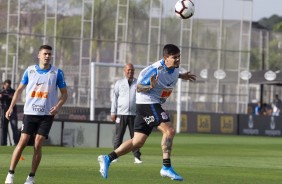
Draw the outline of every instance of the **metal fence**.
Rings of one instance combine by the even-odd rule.
[[[162,57],[162,47],[169,42],[180,46],[181,52],[181,62],[183,68],[196,74],[199,78],[195,83],[183,82],[181,92],[183,110],[210,112],[237,113],[246,113],[248,103],[259,97],[257,92],[259,88],[251,86],[248,81],[240,78],[240,74],[245,71],[262,69],[263,64],[265,69],[271,68],[271,49],[277,42],[278,49],[274,54],[278,54],[281,44],[281,35],[263,30],[254,27],[252,21],[252,1],[236,0],[222,0],[219,7],[208,6],[209,8],[218,10],[216,15],[206,10],[205,17],[201,16],[207,7],[199,5],[210,4],[208,0],[197,0],[195,14],[192,19],[182,20],[174,16],[174,4],[169,0],[84,0],[80,1],[64,0],[0,0],[0,39],[1,49],[0,62],[2,81],[7,78],[12,79],[15,87],[19,84],[22,74],[27,66],[36,63],[37,49],[41,44],[51,44],[54,49],[53,64],[64,70],[70,96],[65,106],[84,107],[90,107],[90,62],[124,64],[130,62],[136,65],[145,66],[154,62]],[[111,87],[115,80],[123,75],[121,67],[101,66],[96,69],[97,82],[95,87],[97,107],[109,107]],[[176,109],[176,89],[166,105],[168,109]],[[281,93],[281,89],[272,86],[270,91],[268,87],[263,88],[268,92],[266,100],[271,100],[273,93]],[[228,12],[234,9],[238,10],[239,14],[235,17],[230,17]],[[266,58],[261,58],[264,52]]]

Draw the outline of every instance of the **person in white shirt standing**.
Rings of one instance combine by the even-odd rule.
[[[124,136],[127,126],[128,126],[131,139],[134,134],[134,122],[136,115],[136,96],[137,80],[134,76],[134,72],[135,70],[133,64],[129,63],[124,66],[124,73],[125,77],[117,81],[116,81],[113,92],[112,97],[111,114],[111,118],[114,123],[115,121],[114,144],[114,149],[116,149],[122,144]],[[137,150],[132,151],[134,156],[134,163],[138,164],[142,164],[141,157],[141,153],[139,149],[135,149]],[[116,158],[113,162],[117,162]]]
[[[24,115],[20,139],[12,155],[9,171],[4,184],[13,184],[15,170],[22,153],[32,135],[35,135],[34,148],[31,170],[24,184],[35,184],[34,178],[42,156],[42,144],[48,137],[53,121],[54,117],[58,112],[67,99],[67,88],[64,76],[63,71],[50,64],[52,56],[52,47],[48,45],[42,45],[39,49],[38,57],[39,63],[28,67],[24,73],[21,81],[14,95],[10,106],[5,115],[8,120],[12,114],[14,106],[26,87],[26,99],[24,107]],[[59,98],[57,88],[60,90],[61,94]]]

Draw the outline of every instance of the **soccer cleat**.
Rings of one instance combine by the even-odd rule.
[[[110,165],[110,160],[108,156],[106,155],[101,155],[99,156],[98,157],[98,161],[100,165],[100,172],[103,178],[107,179],[108,177],[108,169]]]
[[[112,163],[117,162],[118,162],[118,159],[114,159],[112,162]]]
[[[32,177],[28,176],[24,184],[35,184],[35,182],[34,177]]]
[[[139,164],[140,164],[144,161],[140,161],[142,160],[136,157],[134,159],[134,163]]]
[[[5,181],[5,184],[13,184],[14,176],[14,174],[12,174],[8,173]]]
[[[160,175],[163,177],[168,177],[172,179],[170,180],[176,180],[181,181],[184,179],[176,173],[173,169],[173,167],[168,167],[162,166],[162,169],[160,171]]]

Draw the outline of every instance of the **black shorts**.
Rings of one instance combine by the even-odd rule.
[[[162,108],[160,104],[136,104],[136,114],[134,131],[137,132],[143,133],[147,135],[150,135],[154,127],[158,126],[161,122],[169,122],[170,120],[168,115]]]
[[[22,133],[27,133],[25,134],[33,135],[38,134],[46,137],[47,140],[53,122],[54,116],[46,115],[24,115],[23,118],[23,122],[21,130]]]

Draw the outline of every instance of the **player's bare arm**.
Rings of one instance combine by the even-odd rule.
[[[158,78],[158,76],[154,77],[156,76],[151,76],[150,79],[150,85],[147,85],[137,84],[137,92],[144,92],[150,90],[156,86]]]
[[[183,79],[184,80],[195,81],[196,79],[196,75],[189,73],[191,72],[185,72],[187,73],[183,73],[179,74],[179,78]]]
[[[56,106],[53,106],[50,110],[50,114],[52,115],[56,115],[58,113],[62,106],[65,102],[66,101],[68,96],[67,90],[66,88],[62,88],[60,89],[61,95]]]

